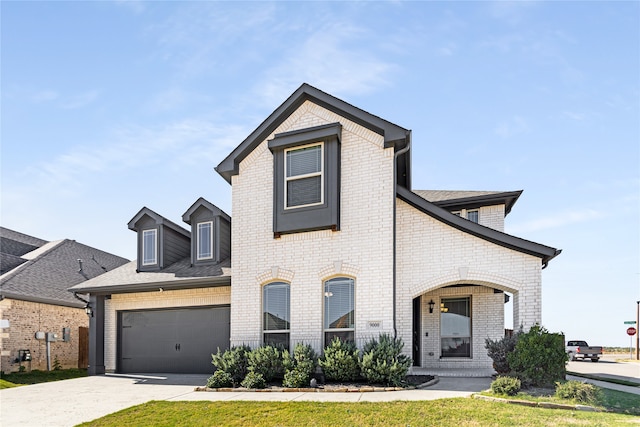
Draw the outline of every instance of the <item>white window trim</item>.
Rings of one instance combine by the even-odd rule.
[[[196,231],[197,234],[196,249],[197,254],[196,259],[199,260],[206,260],[213,259],[213,221],[204,221],[206,222],[201,222],[197,224]],[[209,232],[209,236],[210,248],[209,246],[210,255],[204,257],[200,255],[200,226],[206,224],[210,225]]]
[[[157,252],[158,242],[157,229],[142,230],[142,266],[153,265],[157,265],[157,257],[158,253]],[[153,234],[154,237],[153,242],[154,242],[153,249],[153,257],[152,261],[146,261],[145,242],[145,236],[148,234]]]
[[[468,215],[468,213],[473,212],[477,212],[478,214],[478,222],[476,223],[480,224],[480,209],[472,209],[466,210],[468,209],[463,209],[459,211],[452,211],[451,213],[455,215],[459,216],[465,219],[469,220]]]
[[[326,309],[325,308],[325,298],[333,296],[333,294],[327,295],[327,292],[324,291],[327,282],[333,279],[349,279],[353,281],[353,305],[354,313],[356,310],[357,305],[356,296],[356,279],[353,277],[341,275],[331,277],[322,281],[322,290],[323,294],[322,307],[322,336],[323,346],[329,345],[330,343],[325,342],[325,336],[327,332],[353,332],[354,338],[354,344],[356,341],[356,330],[355,326],[356,324],[355,313],[354,314],[354,327],[350,328],[325,328]]]
[[[322,141],[312,143],[293,147],[284,150],[284,210],[295,209],[310,206],[322,205],[324,202],[324,142]],[[320,176],[321,187],[320,192],[320,202],[310,204],[287,207],[287,191],[288,187],[287,183],[290,181],[306,178],[313,177],[315,176]],[[313,173],[301,175],[297,175],[293,177],[287,177],[287,152],[294,151],[309,147],[316,146],[319,145],[321,154],[320,171]]]

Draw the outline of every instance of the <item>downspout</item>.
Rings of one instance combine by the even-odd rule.
[[[397,218],[396,212],[397,206],[397,162],[399,156],[409,151],[411,144],[410,131],[407,131],[405,139],[407,142],[404,148],[394,153],[393,187],[393,329],[394,339],[397,338],[397,309],[396,305],[397,295]]]

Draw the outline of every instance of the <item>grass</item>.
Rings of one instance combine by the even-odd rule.
[[[15,387],[21,385],[34,384],[69,379],[87,376],[87,369],[63,369],[61,370],[45,371],[35,370],[28,372],[19,372],[7,374],[0,373],[0,389]]]
[[[237,426],[396,426],[439,426],[443,425],[472,426],[506,425],[513,426],[608,426],[637,425],[638,419],[629,415],[534,408],[465,398],[426,401],[372,403],[282,402],[246,402],[236,401],[214,402],[205,401],[183,402],[153,401],[117,412],[81,425],[99,427],[130,425],[135,426],[189,426],[212,425]]]

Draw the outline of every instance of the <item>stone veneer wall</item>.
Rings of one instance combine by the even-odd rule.
[[[222,287],[198,288],[185,290],[172,290],[121,294],[114,294],[111,299],[105,300],[105,371],[115,373],[117,353],[117,312],[123,310],[159,309],[164,308],[226,305],[230,304],[230,286]]]
[[[231,345],[246,344],[257,347],[262,341],[261,306],[261,286],[272,281],[280,280],[290,283],[291,326],[290,335],[292,346],[299,341],[310,344],[319,352],[323,345],[323,281],[335,276],[348,276],[355,279],[355,333],[357,345],[362,345],[365,340],[382,332],[392,333],[392,292],[393,274],[392,257],[394,192],[393,187],[393,148],[384,149],[383,137],[308,101],[296,110],[273,134],[331,123],[340,122],[343,126],[341,144],[341,180],[340,231],[333,232],[328,230],[287,234],[275,240],[273,234],[273,156],[266,145],[271,135],[240,163],[240,174],[232,177],[232,254],[231,335]]]
[[[50,332],[58,335],[58,341],[50,343],[50,362],[52,370],[56,357],[63,368],[78,368],[78,359],[79,327],[89,327],[89,320],[83,308],[76,308],[11,299],[0,300],[0,318],[9,320],[10,324],[9,328],[0,329],[0,369],[6,373],[18,371],[20,364],[14,362],[18,355],[18,350],[29,349],[32,356],[31,369],[47,370],[46,342],[35,338],[35,332]],[[63,342],[63,328],[70,328],[70,341]],[[29,362],[21,362],[28,370]]]
[[[486,331],[474,333],[474,360],[467,360],[468,367],[478,367],[479,358],[490,367],[490,361],[482,351],[485,338],[498,338],[504,335],[503,305],[495,295],[495,311],[481,306],[493,297],[484,297],[479,289],[463,288],[442,288],[449,285],[472,284],[493,288],[513,293],[514,326],[524,325],[525,329],[541,321],[541,260],[536,257],[505,248],[453,228],[424,214],[403,201],[397,201],[398,244],[398,328],[405,343],[411,342],[412,318],[412,299],[423,294],[423,304],[433,296],[434,301],[438,298],[465,292],[472,296],[474,312],[472,322],[485,316]],[[427,355],[439,341],[439,327],[429,323],[428,314],[423,316],[423,326],[430,330],[429,340],[423,335],[423,362],[433,367],[448,367],[450,363],[440,362],[438,352],[435,359]],[[484,302],[476,302],[480,297]],[[456,365],[462,368],[463,362]]]

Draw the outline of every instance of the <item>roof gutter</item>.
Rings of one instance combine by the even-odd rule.
[[[396,211],[397,207],[397,164],[399,156],[409,151],[411,144],[411,131],[406,131],[405,136],[406,146],[394,153],[393,172],[393,187],[394,191],[393,198],[393,280],[393,333],[394,339],[397,338],[397,309],[396,305],[397,297],[397,217]]]

